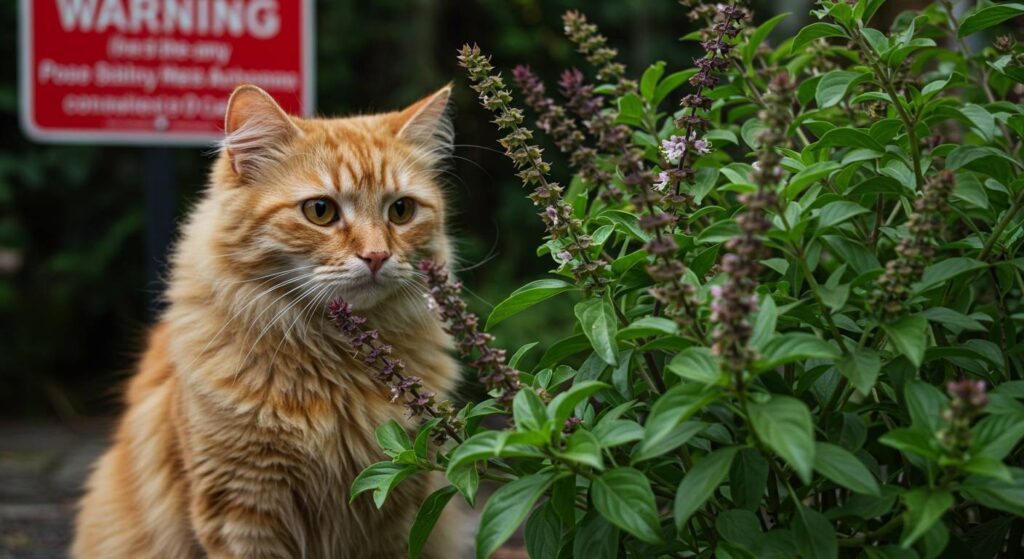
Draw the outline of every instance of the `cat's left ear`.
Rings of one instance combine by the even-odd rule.
[[[452,85],[448,84],[432,94],[414,103],[400,112],[395,114],[394,121],[397,137],[441,154],[448,152],[452,149],[454,133],[448,111],[448,103],[451,95]]]

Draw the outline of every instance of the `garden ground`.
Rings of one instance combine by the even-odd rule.
[[[0,559],[55,559],[65,557],[71,539],[74,504],[91,465],[105,447],[110,424],[102,421],[82,423],[70,426],[56,422],[0,422]],[[521,538],[515,538],[494,555],[494,559],[526,559]]]

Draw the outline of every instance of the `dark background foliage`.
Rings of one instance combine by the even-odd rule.
[[[116,410],[117,389],[131,368],[151,318],[146,305],[163,287],[146,275],[145,147],[42,146],[27,141],[17,125],[17,2],[0,3],[0,48],[6,54],[0,61],[0,160],[0,416],[108,414]],[[679,36],[694,29],[684,10],[669,0],[532,1],[378,0],[317,1],[316,14],[317,112],[328,115],[395,109],[454,79],[458,156],[453,162],[450,193],[456,213],[451,222],[471,303],[483,313],[512,289],[548,267],[533,252],[543,228],[495,143],[495,131],[466,86],[455,60],[456,49],[465,42],[480,42],[501,69],[526,61],[551,85],[562,68],[583,63],[563,36],[559,17],[568,8],[583,9],[621,51],[634,76],[642,72],[641,61],[666,60],[670,71],[691,65],[692,45],[677,42]],[[174,148],[177,215],[182,216],[203,186],[213,150]],[[500,344],[514,349],[526,337],[519,333],[543,328],[555,333],[571,326],[560,323],[563,309],[556,306],[547,313],[534,313],[505,323],[496,331]],[[802,0],[761,4],[758,21],[784,10],[803,16],[810,5]],[[804,17],[794,17],[786,23],[795,27]],[[793,29],[782,26],[776,32],[787,35]],[[553,148],[550,157],[562,164]]]

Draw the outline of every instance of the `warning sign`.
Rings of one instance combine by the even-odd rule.
[[[42,141],[78,141],[94,143],[206,144],[221,136],[226,102],[235,85],[252,82],[270,92],[287,111],[307,115],[313,112],[312,0],[21,0],[21,113],[23,129],[31,138]]]

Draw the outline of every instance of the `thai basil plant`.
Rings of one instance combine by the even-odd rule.
[[[410,556],[416,557],[440,512],[456,497],[474,504],[482,482],[498,488],[482,505],[476,556],[489,557],[523,524],[529,557],[966,557],[1021,556],[1024,519],[1024,356],[1019,328],[1024,327],[1024,231],[1021,145],[1024,140],[1024,49],[1000,30],[1024,5],[987,3],[963,12],[947,1],[899,15],[884,28],[875,16],[883,0],[822,1],[811,12],[813,22],[774,46],[765,40],[788,13],[759,24],[744,5],[685,5],[699,30],[682,37],[705,50],[690,68],[668,68],[661,61],[633,75],[594,25],[578,12],[564,14],[564,32],[582,56],[550,88],[523,65],[504,78],[478,46],[465,46],[457,57],[504,137],[500,142],[547,228],[538,253],[551,261],[551,273],[514,291],[482,321],[466,309],[457,283],[440,263],[422,263],[428,297],[492,398],[460,408],[437,400],[387,354],[388,346],[340,301],[331,306],[332,317],[423,427],[413,434],[390,422],[377,433],[388,460],[371,466],[353,485],[353,498],[370,491],[379,506],[406,477],[441,470],[451,484],[426,499],[410,533]],[[542,355],[529,343],[508,357],[486,330],[555,296],[574,301],[574,332],[539,332]],[[539,144],[541,135],[566,156],[572,170],[556,174]]]

